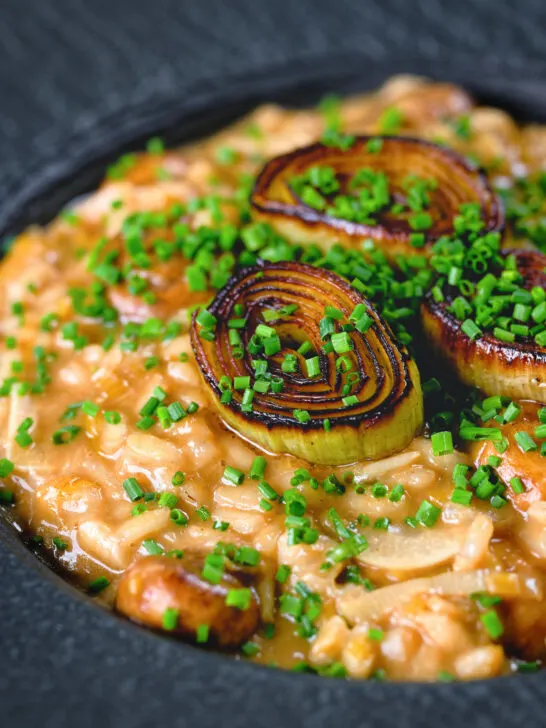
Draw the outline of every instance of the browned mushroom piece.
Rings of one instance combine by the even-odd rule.
[[[249,589],[251,597],[246,609],[226,605],[226,598],[231,589],[245,589],[243,575],[225,571],[219,584],[213,585],[202,577],[203,560],[197,556],[192,555],[179,559],[162,556],[144,557],[133,564],[122,576],[119,584],[116,605],[119,611],[133,620],[154,628],[163,629],[166,610],[176,610],[178,614],[176,625],[173,632],[195,638],[199,627],[208,624],[210,641],[223,648],[233,648],[247,640],[256,630],[259,620],[259,603],[254,589]]]
[[[381,98],[400,113],[405,127],[420,128],[429,123],[457,117],[471,112],[474,106],[473,99],[466,91],[450,83],[426,83],[419,79],[403,77],[386,84],[382,90]]]
[[[526,660],[546,660],[546,613],[544,609],[544,603],[540,601],[524,600],[515,600],[504,605],[503,623],[505,630],[504,641],[509,652],[515,654],[516,657]]]

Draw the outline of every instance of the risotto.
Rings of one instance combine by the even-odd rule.
[[[402,680],[466,680],[539,669],[546,650],[545,574],[546,554],[546,264],[546,128],[518,125],[502,110],[477,106],[465,91],[454,86],[401,75],[371,94],[343,100],[327,97],[316,110],[292,111],[267,104],[211,138],[180,149],[165,149],[160,139],[150,139],[146,152],[121,156],[97,191],[66,209],[49,226],[29,228],[14,240],[0,266],[0,501],[30,547],[44,554],[92,596],[141,624],[235,656],[289,669],[339,677]]]

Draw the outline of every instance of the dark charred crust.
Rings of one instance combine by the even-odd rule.
[[[292,204],[268,198],[269,188],[277,176],[297,162],[302,162],[301,169],[294,169],[294,174],[321,161],[328,162],[333,149],[318,142],[272,159],[265,166],[256,181],[250,202],[256,211],[274,219],[286,218],[300,221],[310,228],[326,228],[333,229],[349,237],[361,237],[388,242],[400,242],[410,245],[411,230],[393,223],[387,224],[367,225],[332,217],[306,205],[293,196]],[[367,135],[357,137],[355,143],[345,153],[335,149],[335,155],[344,156],[357,155],[370,139],[382,139],[384,143],[405,147],[409,150],[422,150],[423,156],[430,159],[435,157],[452,179],[456,171],[461,178],[466,178],[476,194],[476,199],[485,211],[484,221],[485,225],[484,232],[504,230],[504,214],[502,203],[491,187],[484,171],[454,151],[425,140],[410,137]],[[430,246],[448,230],[425,231],[425,247]]]
[[[523,362],[533,367],[546,365],[546,347],[539,347],[532,339],[516,342],[506,342],[499,340],[490,332],[484,332],[480,338],[472,341],[462,330],[460,321],[447,310],[449,302],[436,302],[429,292],[422,305],[424,316],[436,320],[438,331],[434,345],[444,353],[449,352],[450,357],[457,358],[464,362],[469,357],[477,353],[484,364],[489,360],[510,367]],[[523,275],[525,289],[529,289],[535,286],[546,287],[546,255],[537,251],[513,249],[504,251],[506,255],[510,255],[516,258],[518,271]]]
[[[546,289],[546,255],[536,250],[518,249],[507,249],[505,253],[516,258],[518,270],[523,277],[524,281],[524,285],[528,290],[536,286]]]
[[[437,347],[443,351],[449,351],[451,356],[464,358],[475,352],[479,352],[482,358],[497,362],[501,362],[508,367],[526,361],[530,366],[546,364],[546,349],[538,347],[535,342],[506,342],[498,340],[489,332],[485,332],[478,340],[471,340],[461,329],[461,322],[451,313],[446,308],[446,303],[436,303],[429,293],[423,304],[424,311],[438,321],[440,329],[439,339],[436,343]]]
[[[227,336],[227,319],[236,299],[249,289],[258,288],[258,293],[267,293],[268,302],[278,293],[283,281],[301,285],[297,295],[309,300],[316,291],[305,289],[305,280],[300,282],[298,276],[303,279],[311,277],[320,283],[332,286],[344,299],[351,312],[357,304],[364,303],[374,323],[371,327],[389,363],[394,384],[378,406],[373,406],[373,400],[382,396],[384,375],[383,364],[379,364],[365,334],[353,333],[372,361],[378,382],[375,392],[366,400],[346,408],[342,403],[340,391],[329,393],[333,408],[321,407],[304,394],[292,394],[288,404],[284,405],[282,400],[287,392],[276,395],[281,401],[279,405],[266,401],[263,395],[255,396],[255,407],[250,413],[242,412],[238,401],[232,400],[230,404],[221,405],[241,418],[269,429],[279,428],[309,431],[323,430],[323,419],[330,418],[333,424],[356,427],[365,423],[370,426],[395,415],[398,407],[409,397],[414,385],[409,370],[410,357],[406,349],[397,342],[389,326],[381,318],[373,306],[363,298],[360,292],[335,273],[308,265],[291,262],[276,264],[263,264],[242,270],[218,294],[208,309],[218,320],[215,342],[210,342],[215,348],[217,361],[217,343]],[[217,373],[207,354],[208,342],[203,342],[199,335],[195,312],[192,319],[191,340],[193,351],[204,378],[217,400],[222,396]],[[295,419],[292,413],[294,409],[307,409],[313,417],[306,423],[301,423]],[[332,303],[324,292],[324,305]],[[243,375],[252,373],[250,367],[246,366]],[[368,410],[362,411],[363,406],[370,406]],[[351,408],[361,410],[351,413]],[[279,279],[276,274],[286,276]],[[306,378],[301,384],[310,382]],[[340,414],[345,409],[348,414]],[[259,278],[260,272],[265,278]],[[297,385],[298,379],[292,382]]]

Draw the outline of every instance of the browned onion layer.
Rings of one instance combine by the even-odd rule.
[[[251,199],[252,206],[257,217],[268,222],[281,233],[300,243],[317,242],[327,247],[337,242],[348,244],[360,243],[363,238],[370,238],[391,257],[401,254],[426,252],[437,239],[454,232],[453,221],[462,203],[477,203],[481,206],[484,232],[502,230],[504,223],[503,210],[483,171],[452,150],[421,139],[393,136],[359,136],[348,149],[344,150],[316,143],[270,160],[265,166],[256,182]],[[333,167],[342,186],[341,193],[345,193],[348,180],[359,170],[367,168],[384,173],[388,179],[393,204],[405,200],[404,181],[410,175],[437,181],[436,188],[429,192],[430,203],[425,210],[432,216],[432,227],[421,231],[426,237],[422,249],[411,246],[412,229],[408,214],[393,214],[392,210],[386,209],[375,215],[376,224],[362,224],[335,217],[305,204],[295,193],[290,181],[296,176],[304,173],[314,166]],[[369,142],[380,140],[380,151],[372,151]]]
[[[387,324],[359,292],[334,273],[305,264],[286,262],[245,269],[217,295],[208,310],[218,321],[213,342],[202,338],[194,315],[191,331],[192,344],[200,369],[218,405],[222,394],[221,377],[250,377],[254,382],[254,370],[248,348],[250,340],[258,325],[264,323],[263,312],[296,304],[298,308],[292,315],[283,316],[271,324],[279,335],[282,347],[280,352],[267,358],[271,374],[284,380],[282,392],[254,393],[251,412],[242,410],[243,391],[233,390],[232,402],[221,406],[224,418],[241,432],[273,451],[288,451],[316,461],[335,462],[336,455],[313,452],[304,444],[296,444],[290,432],[296,430],[305,433],[322,432],[332,441],[341,435],[340,425],[353,430],[354,440],[342,446],[350,451],[337,455],[342,461],[374,456],[381,449],[390,452],[405,446],[422,423],[421,390],[417,371],[405,348],[398,344]],[[373,322],[366,332],[351,331],[352,350],[345,354],[323,353],[319,326],[326,306],[332,306],[344,314],[336,328],[339,332],[359,303]],[[229,321],[240,317],[235,310],[238,304],[245,307],[246,326],[239,332],[243,342],[243,357],[238,359],[229,340]],[[320,374],[314,378],[307,377],[304,358],[296,351],[304,341],[310,341],[314,354],[319,356]],[[335,363],[344,355],[352,361],[352,370],[360,375],[348,394],[342,389],[348,378]],[[287,353],[298,357],[298,370],[294,373],[283,372],[282,363]],[[380,423],[391,425],[392,442],[374,442],[387,434],[377,427]],[[306,422],[298,421],[297,410],[308,412],[311,418]],[[342,401],[349,394],[357,398],[356,403]],[[331,430],[325,433],[324,420],[330,421]],[[365,436],[369,439],[366,446],[358,440]],[[262,359],[264,355],[256,354],[253,358]]]
[[[511,342],[503,341],[495,337],[493,331],[486,331],[474,341],[462,331],[460,320],[448,310],[450,300],[437,302],[430,292],[424,299],[421,309],[422,322],[427,336],[439,356],[448,363],[462,381],[469,385],[478,387],[488,395],[500,394],[515,399],[530,399],[546,404],[546,348],[538,346],[532,338]],[[518,270],[523,277],[523,286],[529,290],[535,286],[546,288],[546,255],[534,250],[512,249],[503,252],[515,257]]]

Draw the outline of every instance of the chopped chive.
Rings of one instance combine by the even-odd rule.
[[[172,510],[177,505],[178,501],[178,496],[168,492],[164,492],[160,494],[158,501],[158,505],[166,507]]]
[[[482,330],[478,327],[474,321],[470,319],[466,319],[461,325],[461,329],[471,340],[475,340],[482,334]]]
[[[543,424],[536,426],[534,431],[534,435],[540,439],[545,439],[546,437],[546,424]]]
[[[171,480],[172,485],[179,486],[183,484],[185,480],[185,475],[182,471],[177,471],[173,476]]]
[[[510,423],[516,420],[521,413],[522,409],[518,404],[514,402],[510,402],[507,407],[504,413],[503,418],[505,423]]]
[[[175,630],[178,625],[179,611],[174,608],[168,608],[163,612],[162,619],[162,624],[163,628],[167,631],[171,631]]]
[[[113,411],[105,411],[103,414],[105,421],[109,424],[119,424],[122,418],[119,412]]]
[[[230,588],[226,596],[225,601],[226,606],[236,608],[243,611],[249,609],[252,599],[252,593],[250,589],[244,587],[242,588]]]
[[[245,478],[245,474],[241,471],[231,466],[226,466],[223,474],[223,478],[237,486],[242,484]]]
[[[155,397],[150,397],[142,407],[139,412],[140,417],[146,417],[153,414],[156,410],[159,404],[159,400]]]
[[[454,451],[452,435],[451,431],[443,431],[432,434],[431,438],[431,442],[434,456],[442,456],[452,454]]]
[[[81,407],[81,411],[85,414],[93,418],[98,414],[100,410],[99,406],[87,400],[82,403]]]
[[[512,489],[515,494],[520,494],[524,492],[525,488],[523,483],[520,477],[514,476],[510,481],[510,485]]]
[[[239,390],[243,390],[249,388],[251,383],[250,376],[236,376],[233,381],[234,389]]]
[[[331,342],[333,346],[334,350],[337,354],[342,354],[348,352],[352,350],[352,342],[350,337],[347,332],[341,332],[332,334],[331,338]]]
[[[494,609],[491,609],[480,615],[480,619],[490,637],[495,640],[502,636],[504,632],[504,628],[500,619],[497,613]]]
[[[210,517],[210,512],[207,507],[203,505],[196,509],[196,514],[200,520],[205,521],[207,521]]]
[[[197,627],[196,634],[196,642],[199,644],[204,644],[208,642],[209,638],[209,633],[210,629],[208,624],[202,624]]]
[[[276,335],[269,338],[265,339],[264,344],[264,352],[266,356],[273,356],[281,351],[281,345],[280,338]]]
[[[123,481],[123,487],[127,494],[129,498],[132,502],[138,501],[140,499],[144,496],[144,491],[141,487],[137,480],[133,477],[129,477]]]
[[[344,316],[343,312],[339,309],[333,306],[327,305],[324,309],[324,314],[328,317],[337,320],[341,320]]]
[[[63,427],[53,433],[52,440],[55,445],[62,445],[67,444],[73,440],[81,430],[81,427],[73,425],[69,425],[64,427]]]
[[[466,506],[470,505],[473,497],[473,493],[471,491],[460,488],[455,488],[450,497],[451,502]]]
[[[6,458],[0,458],[0,478],[5,478],[9,476],[13,472],[14,468],[14,463],[10,460]]]
[[[313,347],[310,341],[305,341],[297,348],[297,353],[301,355],[301,356],[305,356],[308,353],[313,349]]]
[[[202,309],[196,317],[196,322],[202,327],[206,329],[209,328],[213,328],[217,323],[217,318],[206,309]]]
[[[377,483],[372,486],[371,490],[373,498],[382,498],[386,496],[388,492],[388,489],[386,485]]]
[[[279,498],[279,494],[274,490],[270,484],[263,480],[258,484],[258,489],[260,493],[270,500],[275,500]]]
[[[427,500],[423,500],[415,515],[416,520],[422,525],[428,528],[430,528],[434,526],[441,514],[441,509]]]
[[[138,429],[145,430],[150,429],[154,425],[156,421],[154,417],[150,416],[147,416],[137,421],[136,426]]]
[[[398,502],[402,499],[405,494],[405,490],[403,484],[396,484],[391,490],[388,497],[390,502]]]
[[[171,508],[170,515],[170,520],[174,523],[179,526],[184,526],[188,524],[188,519],[185,513],[181,510],[177,508]]]
[[[270,338],[275,336],[276,332],[274,328],[263,324],[258,324],[255,331],[256,335],[261,338]]]
[[[308,422],[311,418],[309,412],[306,410],[295,409],[293,412],[295,419],[302,424],[304,424]]]
[[[142,545],[145,549],[150,555],[161,555],[165,552],[161,545],[157,543],[154,539],[146,539],[142,541]]]
[[[305,361],[307,371],[307,375],[310,379],[320,375],[320,361],[318,356],[316,356],[306,360]]]
[[[279,565],[275,578],[278,583],[285,584],[289,577],[291,572],[291,568],[287,565]]]
[[[254,460],[251,467],[250,471],[249,476],[252,480],[261,480],[264,474],[266,466],[266,459],[262,456],[257,456]]]
[[[537,445],[529,434],[525,431],[519,431],[515,433],[514,438],[520,449],[525,453],[538,450],[538,446]]]
[[[174,422],[176,422],[184,418],[187,414],[180,402],[173,402],[167,406],[167,412],[170,419]]]
[[[103,576],[100,576],[93,580],[88,584],[88,592],[94,595],[98,594],[105,590],[110,584],[109,579]]]

